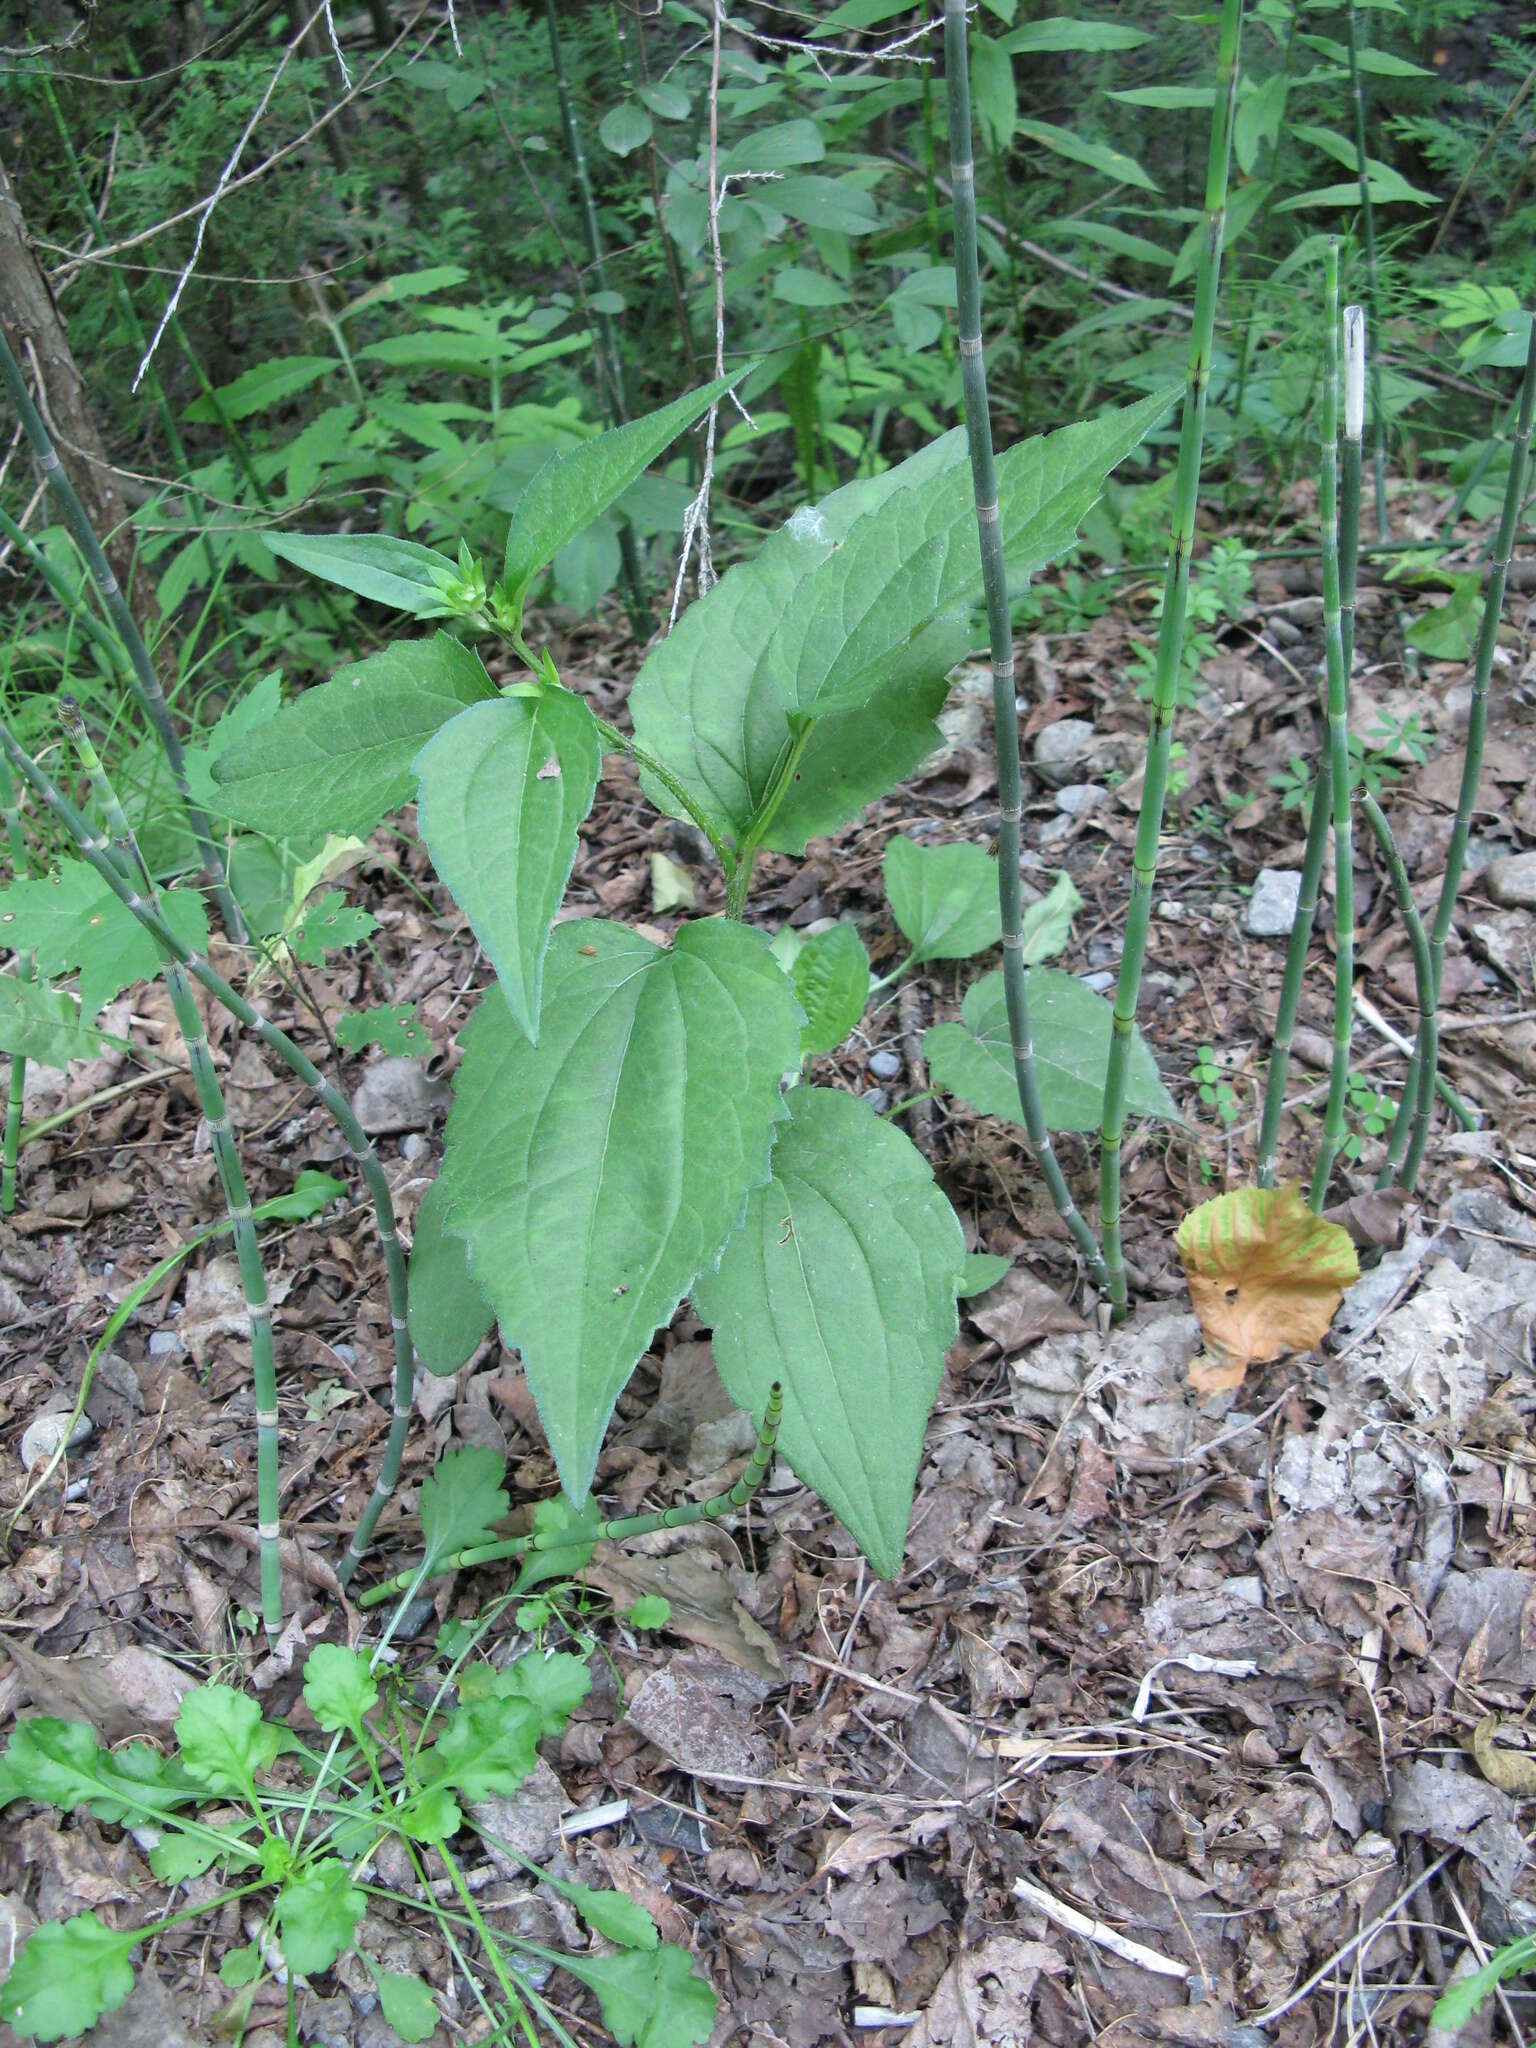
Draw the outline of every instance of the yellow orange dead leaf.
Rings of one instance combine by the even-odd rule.
[[[1274,1189],[1244,1188],[1204,1203],[1183,1218],[1176,1240],[1207,1349],[1190,1369],[1190,1382],[1203,1394],[1240,1386],[1246,1368],[1314,1347],[1326,1333],[1346,1287],[1359,1275],[1354,1244],[1346,1230],[1311,1213],[1297,1183]]]

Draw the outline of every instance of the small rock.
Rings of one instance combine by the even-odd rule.
[[[890,1098],[888,1091],[882,1088],[877,1088],[866,1091],[862,1098],[870,1109],[877,1113],[883,1112],[889,1105]]]
[[[1105,993],[1116,984],[1117,976],[1113,971],[1106,969],[1090,973],[1082,977],[1085,985],[1096,992]]]
[[[352,1097],[353,1110],[366,1133],[374,1135],[426,1129],[445,1111],[452,1097],[449,1082],[427,1076],[418,1060],[393,1056],[380,1059],[368,1068]]]
[[[357,1358],[356,1350],[350,1343],[340,1342],[331,1347],[334,1355],[340,1362],[347,1366],[355,1366]]]
[[[1058,810],[1073,815],[1081,815],[1092,811],[1108,793],[1104,785],[1092,782],[1068,784],[1057,790],[1056,801]]]
[[[428,1149],[428,1140],[418,1131],[411,1131],[402,1141],[400,1149],[402,1156],[408,1161],[414,1161],[422,1156]]]
[[[1511,856],[1511,845],[1507,838],[1493,838],[1477,834],[1470,834],[1465,851],[1465,870],[1468,875],[1484,872],[1501,859]]]
[[[894,1079],[902,1070],[902,1059],[894,1052],[882,1050],[874,1053],[870,1056],[868,1063],[869,1070],[877,1079],[886,1080]]]
[[[1536,851],[1506,857],[1493,861],[1484,872],[1484,882],[1493,900],[1502,906],[1514,908],[1536,908]]]
[[[92,1434],[92,1423],[83,1413],[71,1429],[72,1411],[56,1411],[42,1414],[34,1419],[24,1433],[20,1447],[20,1455],[23,1466],[29,1472],[50,1459],[61,1443],[65,1443],[68,1450],[78,1449]]]
[[[181,1337],[176,1331],[162,1329],[154,1332],[150,1335],[148,1348],[151,1358],[172,1358],[184,1355],[185,1346]]]
[[[1048,785],[1058,788],[1073,782],[1075,771],[1085,759],[1095,737],[1094,727],[1088,721],[1068,718],[1058,721],[1042,729],[1036,736],[1033,751],[1033,761],[1036,771]]]
[[[1244,920],[1247,931],[1252,935],[1264,937],[1289,935],[1295,923],[1302,877],[1300,871],[1264,868],[1258,874]]]

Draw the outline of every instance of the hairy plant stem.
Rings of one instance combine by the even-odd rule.
[[[721,864],[729,883],[736,870],[737,858],[727,838],[727,828],[718,816],[702,807],[679,779],[634,738],[594,713],[594,720],[605,744],[611,751],[620,752],[636,762],[643,772],[653,777],[684,810],[689,819],[704,833]]]
[[[1511,445],[1505,495],[1498,532],[1488,565],[1461,782],[1444,877],[1429,937],[1434,999],[1437,1008],[1445,948],[1453,919],[1480,781],[1485,740],[1489,689],[1510,560],[1525,489],[1536,400],[1536,318],[1533,314]],[[1420,1067],[1434,1060],[1427,1052],[1422,1037],[1412,1059],[1378,1186],[1385,1186],[1395,1174],[1402,1186],[1413,1189],[1403,1152],[1408,1140],[1410,1097],[1416,1099]]]
[[[1353,1008],[1354,905],[1348,734],[1348,678],[1344,655],[1339,544],[1338,441],[1339,362],[1339,244],[1335,237],[1325,252],[1325,341],[1320,508],[1325,638],[1328,685],[1328,732],[1335,867],[1335,967],[1333,1044],[1324,1127],[1308,1199],[1313,1212],[1322,1211],[1333,1166],[1343,1143]]]
[[[580,132],[569,93],[559,33],[555,0],[545,0],[546,25],[563,131],[580,202],[589,255],[600,290],[606,290],[605,249]],[[598,357],[599,405],[610,428],[628,419],[628,408],[617,336],[611,315],[605,312],[597,315],[600,346]],[[649,639],[655,624],[644,591],[643,578],[632,524],[625,520],[619,524],[619,544],[631,622],[640,639]],[[666,233],[665,224],[658,219],[658,232]]]
[[[1413,957],[1419,1017],[1418,1047],[1421,1054],[1413,1099],[1412,1136],[1404,1169],[1405,1184],[1411,1186],[1420,1168],[1428,1141],[1435,1089],[1435,1063],[1438,1052],[1437,1001],[1429,943],[1420,914],[1413,900],[1405,866],[1386,818],[1375,798],[1366,790],[1361,797],[1362,808],[1387,866],[1395,902],[1408,934]]]
[[[141,631],[108,564],[79,497],[61,463],[5,337],[0,332],[0,380],[49,485],[57,497],[68,528],[105,605],[131,666],[130,689],[160,741],[198,849],[203,870],[211,885],[227,930],[236,940],[244,936],[244,923],[228,883],[207,817],[190,795],[181,740]]]
[[[278,1398],[271,1314],[263,1260],[249,1196],[227,1109],[200,1014],[187,977],[171,949],[159,945],[163,973],[210,1138],[240,1272],[249,1325],[257,1436],[257,1527],[262,1621],[269,1639],[277,1640],[283,1625],[280,1549]],[[107,827],[115,866],[135,898],[161,917],[160,894],[73,698],[60,701],[61,720],[78,754]],[[97,839],[97,848],[106,857],[108,841]]]
[[[1364,93],[1361,77],[1357,15],[1354,0],[1346,0],[1348,58],[1354,117],[1354,134],[1367,267],[1367,310],[1373,327],[1377,326],[1380,308],[1376,235],[1367,151]],[[1372,409],[1374,414],[1373,473],[1377,541],[1384,542],[1389,538],[1386,504],[1386,430],[1379,347],[1373,359],[1370,375]]]
[[[0,1172],[0,1216],[14,1213],[25,1087],[26,1057],[19,1052],[11,1057],[8,1095]],[[17,793],[8,762],[0,761],[0,802],[10,854],[13,880],[25,880],[29,870],[27,847],[21,825]],[[17,970],[19,980],[29,982],[35,979],[34,954],[30,951],[19,952]]]
[[[1258,1151],[1257,1184],[1264,1189],[1276,1184],[1278,1143],[1289,1060],[1307,956],[1319,901],[1321,876],[1331,815],[1332,761],[1325,750],[1314,781],[1296,916],[1289,939],[1265,1093]],[[1363,423],[1354,406],[1346,405],[1339,529],[1341,636],[1346,677],[1352,675],[1362,471]],[[1344,319],[1359,318],[1358,342],[1363,353],[1365,342],[1363,317],[1358,308],[1348,308]]]
[[[619,1541],[717,1518],[750,1502],[771,1465],[782,1413],[782,1388],[776,1381],[770,1390],[764,1417],[748,1466],[730,1490],[701,1502],[687,1503],[661,1511],[601,1523],[591,1532],[574,1536],[568,1530],[539,1533],[463,1549],[442,1560],[427,1576],[438,1576],[477,1565],[584,1546],[599,1541]],[[365,1609],[380,1604],[417,1583],[419,1568],[402,1572],[361,1594],[358,1604]]]
[[[250,1030],[316,1095],[340,1129],[369,1191],[388,1271],[395,1368],[391,1423],[378,1480],[336,1572],[344,1588],[366,1550],[377,1519],[397,1480],[412,1408],[415,1360],[408,1329],[406,1260],[395,1227],[392,1199],[382,1164],[347,1101],[294,1042],[226,981],[204,958],[187,947],[104,849],[98,834],[19,744],[7,725],[0,721],[0,744],[12,765],[61,824],[84,857],[157,942],[158,946]]]
[[[1123,1315],[1127,1300],[1121,1229],[1121,1159],[1130,1058],[1151,913],[1177,700],[1190,563],[1200,480],[1205,415],[1223,241],[1244,0],[1223,0],[1205,194],[1206,232],[1199,264],[1175,488],[1171,542],[1165,581],[1142,799],[1134,847],[1132,881],[1116,997],[1100,1134],[1101,1174],[1100,1201],[1105,1264],[1113,1313]]]
[[[1074,1201],[1055,1151],[1044,1112],[1034,1060],[1023,956],[1020,844],[1022,797],[1012,628],[1000,527],[983,344],[965,0],[945,0],[945,64],[959,315],[959,348],[981,560],[988,616],[999,798],[998,868],[1005,996],[1014,1069],[1028,1145],[1055,1207],[1099,1286],[1107,1284],[1106,1265],[1091,1227]]]

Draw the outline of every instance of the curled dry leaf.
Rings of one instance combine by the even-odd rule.
[[[1346,1287],[1358,1277],[1358,1259],[1348,1231],[1309,1212],[1295,1183],[1275,1189],[1244,1188],[1200,1205],[1181,1221],[1176,1240],[1208,1351],[1190,1367],[1190,1384],[1207,1394],[1240,1385],[1246,1368],[1314,1347],[1326,1333]]]

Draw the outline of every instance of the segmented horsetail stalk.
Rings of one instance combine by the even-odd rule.
[[[72,624],[78,624],[106,658],[116,673],[125,677],[131,690],[134,686],[134,678],[124,650],[115,635],[96,615],[82,589],[73,591],[55,564],[0,506],[0,532],[43,580]]]
[[[1134,848],[1132,882],[1117,990],[1100,1134],[1103,1245],[1112,1308],[1117,1316],[1124,1312],[1127,1296],[1121,1236],[1121,1158],[1130,1057],[1149,927],[1167,785],[1182,652],[1186,603],[1201,470],[1204,424],[1221,262],[1244,0],[1223,0],[1205,197],[1206,229],[1199,265],[1175,487],[1173,521],[1164,592],[1142,798]]]
[[[230,1120],[197,1004],[181,964],[161,946],[162,969],[209,1134],[228,1216],[248,1314],[257,1428],[257,1524],[262,1623],[271,1640],[280,1635],[283,1622],[280,1552],[278,1398],[270,1305],[258,1235]],[[160,914],[159,892],[73,698],[60,703],[61,722],[76,749],[106,823],[116,867],[136,898]],[[108,842],[98,839],[98,849],[106,856]]]
[[[1405,1182],[1411,1186],[1418,1173],[1427,1146],[1435,1088],[1435,1065],[1438,1053],[1437,999],[1429,944],[1422,919],[1412,897],[1406,869],[1387,820],[1375,798],[1368,791],[1362,792],[1362,808],[1387,865],[1394,899],[1408,934],[1414,963],[1419,1020],[1418,1046],[1421,1054],[1414,1088],[1412,1134],[1405,1170]]]
[[[1346,5],[1348,59],[1354,118],[1354,134],[1367,272],[1367,300],[1373,324],[1379,315],[1377,248],[1366,139],[1365,105],[1359,58],[1359,33],[1354,0]],[[1379,350],[1371,365],[1371,394],[1374,417],[1373,470],[1377,542],[1386,542],[1389,536],[1386,506],[1386,432]]]
[[[0,1161],[0,1214],[8,1216],[14,1211],[27,1060],[20,1052],[11,1057],[8,1095],[3,1142],[3,1157]],[[0,761],[0,801],[11,858],[13,879],[24,880],[28,872],[28,853],[21,825],[17,794],[8,762]],[[29,950],[18,955],[18,979],[29,982],[35,978],[34,956]]]
[[[1296,916],[1289,939],[1265,1093],[1258,1153],[1258,1184],[1262,1189],[1276,1185],[1278,1141],[1291,1046],[1317,907],[1331,811],[1332,780],[1331,763],[1326,748],[1313,784]],[[1366,329],[1363,309],[1353,305],[1344,311],[1344,437],[1339,545],[1341,636],[1346,677],[1352,674],[1362,459],[1366,359]]]
[[[1526,487],[1536,398],[1536,316],[1533,312],[1512,440],[1505,494],[1498,531],[1487,572],[1462,775],[1445,872],[1429,937],[1436,1006],[1441,984],[1445,946],[1452,923],[1464,865],[1469,830],[1479,788],[1486,730],[1488,695],[1509,566]],[[1410,1064],[1409,1075],[1389,1143],[1388,1160],[1377,1183],[1385,1186],[1399,1166],[1407,1138],[1410,1097],[1416,1097],[1419,1068],[1427,1058],[1422,1037]],[[1410,1191],[1415,1183],[1405,1163],[1396,1177]]]
[[[244,924],[228,884],[207,816],[193,800],[188,786],[183,746],[143,636],[101,548],[82,503],[59,458],[4,335],[0,331],[0,380],[47,482],[57,498],[70,533],[101,596],[114,629],[129,660],[131,692],[159,739],[196,843],[204,873],[212,887],[227,931],[236,939],[244,935]]]
[[[601,1523],[587,1533],[556,1531],[538,1533],[467,1548],[449,1556],[427,1576],[439,1576],[478,1565],[523,1557],[531,1553],[567,1550],[601,1541],[620,1541],[720,1517],[749,1503],[771,1466],[782,1414],[783,1398],[781,1383],[772,1383],[763,1419],[749,1463],[732,1488],[701,1503],[688,1503],[660,1511]],[[415,1586],[419,1576],[419,1568],[402,1572],[362,1594],[357,1604],[367,1610]]]
[[[347,1549],[337,1567],[338,1580],[345,1587],[366,1550],[375,1524],[397,1481],[412,1407],[415,1361],[407,1324],[407,1268],[396,1230],[390,1188],[380,1160],[347,1101],[293,1041],[225,981],[205,958],[186,947],[110,856],[91,826],[20,746],[6,724],[0,721],[0,744],[12,765],[62,825],[86,860],[153,937],[164,954],[186,969],[218,1002],[248,1028],[317,1096],[341,1131],[369,1191],[387,1267],[395,1361],[391,1423],[378,1479]]]
[[[1057,1212],[1069,1230],[1098,1285],[1107,1284],[1104,1260],[1090,1225],[1071,1196],[1047,1127],[1034,1061],[1023,958],[1020,850],[1022,791],[1012,627],[1001,538],[982,335],[974,169],[967,54],[965,0],[946,0],[945,61],[959,312],[959,348],[990,642],[999,799],[998,866],[1005,994],[1015,1074],[1029,1147]],[[1227,0],[1228,8],[1240,10],[1241,0]]]
[[[1354,937],[1353,870],[1348,745],[1348,677],[1344,661],[1339,552],[1338,459],[1339,339],[1339,243],[1334,237],[1325,251],[1325,358],[1320,486],[1321,553],[1323,566],[1325,643],[1328,685],[1328,742],[1335,851],[1335,988],[1333,1042],[1325,1122],[1309,1196],[1309,1207],[1320,1213],[1325,1200],[1333,1165],[1342,1146],[1353,1011],[1353,957]]]

